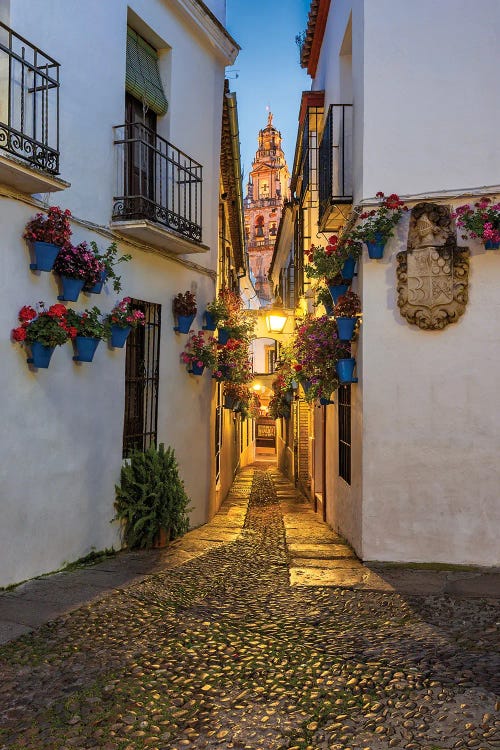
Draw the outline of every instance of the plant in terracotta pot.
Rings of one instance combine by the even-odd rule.
[[[336,321],[339,338],[342,341],[348,341],[352,339],[354,335],[355,329],[361,313],[361,304],[359,296],[353,292],[348,291],[338,299],[337,303],[334,308],[334,316]]]
[[[488,197],[483,197],[472,206],[469,204],[465,204],[457,208],[452,215],[456,220],[457,226],[465,231],[463,238],[482,239],[486,249],[496,249],[500,248],[500,203],[494,202]]]
[[[185,333],[189,333],[190,328],[197,312],[196,295],[188,290],[184,293],[178,293],[173,300],[173,312],[177,319],[177,324],[174,328],[175,332]]]
[[[128,549],[162,546],[189,530],[189,520],[190,500],[185,491],[183,480],[179,477],[179,467],[173,449],[160,444],[158,448],[151,446],[145,451],[139,450],[133,451],[121,470],[120,484],[115,486],[116,494],[115,506],[116,512],[115,520],[121,521],[124,540]]]
[[[76,301],[85,284],[94,285],[100,277],[101,271],[99,263],[85,241],[76,246],[69,244],[65,245],[60,251],[57,257],[53,267],[54,272],[60,275],[62,284],[63,293],[58,298],[59,300]]]
[[[197,333],[192,332],[185,346],[185,350],[181,353],[180,357],[181,361],[187,366],[189,372],[195,375],[200,375],[204,372],[205,367],[212,370],[216,369],[217,359],[217,341],[212,337],[206,338],[202,330]]]
[[[145,325],[145,317],[143,312],[139,309],[135,308],[130,297],[124,297],[121,301],[116,304],[107,317],[106,320],[110,334],[110,343],[112,347],[123,348],[126,341],[131,330]]]
[[[29,265],[32,270],[50,271],[61,248],[70,242],[72,232],[70,222],[71,212],[67,209],[63,210],[59,207],[50,207],[46,215],[38,212],[27,224],[23,237],[28,240],[32,247],[35,257],[35,262]]]
[[[385,245],[388,239],[393,236],[395,229],[407,207],[396,193],[386,196],[380,191],[376,194],[379,204],[377,208],[361,213],[359,219],[363,222],[357,225],[350,233],[351,238],[356,241],[365,243],[368,249],[369,257],[375,259],[382,258]]]
[[[130,261],[132,257],[130,254],[125,254],[118,257],[118,248],[116,242],[111,243],[107,249],[102,253],[100,252],[97,243],[91,240],[90,245],[95,258],[99,265],[100,272],[99,278],[95,284],[91,284],[88,280],[83,288],[90,293],[101,293],[103,286],[106,282],[111,282],[115,292],[119,293],[122,289],[121,278],[115,271],[115,267],[121,263]]]
[[[107,319],[103,317],[101,311],[95,306],[88,310],[87,308],[83,313],[78,313],[73,310],[68,310],[66,317],[68,324],[77,330],[74,339],[76,353],[73,359],[78,362],[92,362],[95,352],[100,341],[109,337],[109,325]]]
[[[24,306],[20,310],[18,318],[21,325],[12,331],[12,337],[14,341],[27,346],[31,349],[31,357],[27,358],[28,363],[44,369],[48,368],[52,354],[56,346],[60,346],[76,336],[77,330],[67,321],[67,311],[65,306],[61,304],[55,304],[46,309],[43,302],[39,302],[36,307]]]

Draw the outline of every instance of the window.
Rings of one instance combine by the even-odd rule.
[[[158,401],[159,366],[159,355],[161,320],[161,306],[138,300],[132,300],[132,306],[145,314],[145,327],[139,326],[131,331],[127,340],[126,349],[125,380],[125,405],[123,447],[123,454],[126,458],[133,449],[144,450],[157,443]]]
[[[351,484],[351,385],[341,385],[338,390],[338,408],[339,430],[339,476],[345,480],[348,484]]]
[[[259,237],[263,237],[264,235],[264,217],[262,216],[258,216],[256,220],[256,236]]]

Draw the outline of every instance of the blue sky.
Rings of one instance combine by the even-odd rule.
[[[298,49],[295,43],[295,36],[306,29],[310,0],[227,0],[227,29],[242,48],[233,67],[228,69],[231,90],[236,92],[237,96],[242,162],[245,186],[257,145],[258,131],[267,124],[266,106],[270,106],[274,116],[274,124],[281,132],[284,140],[283,145],[290,170],[292,169],[301,92],[310,89],[310,79],[300,66]]]

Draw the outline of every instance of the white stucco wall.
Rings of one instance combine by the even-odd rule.
[[[443,190],[453,190],[499,184],[500,152],[498,148],[498,123],[500,116],[497,75],[498,43],[500,36],[500,5],[497,0],[422,0],[416,4],[395,0],[379,0],[375,3],[364,0],[364,101],[363,196],[373,196],[380,189],[401,194],[414,194]]]
[[[498,455],[500,448],[500,430],[498,423],[500,400],[497,385],[500,375],[500,306],[498,300],[498,278],[500,258],[497,252],[485,252],[478,242],[471,241],[469,302],[463,317],[442,331],[423,331],[409,324],[400,316],[396,301],[396,252],[406,247],[405,223],[390,242],[383,261],[365,260],[363,267],[363,362],[361,375],[363,383],[363,558],[372,560],[429,561],[463,564],[494,565],[500,562],[500,549],[497,532],[500,522]]]
[[[109,522],[113,516],[114,484],[118,481],[122,459],[125,358],[124,350],[111,350],[101,342],[93,364],[74,364],[70,344],[56,349],[49,369],[32,372],[26,364],[26,353],[8,339],[21,307],[43,299],[47,305],[54,303],[59,292],[56,276],[49,273],[33,274],[29,269],[29,254],[22,236],[25,225],[37,210],[30,204],[6,195],[0,185],[0,218],[3,270],[0,282],[0,319],[4,333],[0,340],[0,387],[2,410],[0,489],[2,520],[0,527],[0,587],[51,571],[96,549],[119,545],[117,528]],[[95,240],[102,249],[112,241],[106,231],[110,220],[115,183],[112,127],[124,122],[124,93],[127,2],[49,0],[43,3],[11,0],[11,27],[61,62],[61,177],[71,183],[71,189],[46,197],[52,205],[67,206],[82,223],[73,223],[73,243]],[[174,447],[192,506],[191,525],[204,523],[213,509],[210,496],[213,458],[213,427],[210,417],[214,386],[208,374],[201,377],[189,376],[178,358],[188,337],[173,333],[172,298],[180,291],[196,291],[199,311],[193,327],[201,329],[204,306],[215,296],[215,281],[209,274],[125,241],[120,242],[120,252],[133,254],[132,262],[120,266],[124,294],[163,306],[160,348],[158,410],[158,441]],[[170,104],[168,116],[159,121],[158,131],[203,165],[203,240],[210,252],[185,258],[211,270],[216,268],[220,135],[224,66],[220,53],[169,2],[130,0],[131,11],[165,43],[161,67]],[[118,299],[114,293],[81,296],[81,301],[67,305],[79,311],[95,304],[107,313]]]

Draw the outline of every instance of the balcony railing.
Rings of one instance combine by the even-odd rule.
[[[329,109],[325,122],[322,138],[319,148],[319,177],[318,181],[319,199],[319,222],[321,227],[325,227],[331,208],[338,204],[347,204],[352,203],[353,196],[352,179],[352,128],[353,112],[351,104],[332,104]]]
[[[202,206],[202,166],[150,129],[140,123],[129,123],[114,127],[117,164],[117,187],[113,208],[113,221],[147,220],[160,224],[196,242],[201,242],[202,236],[201,218]]]
[[[0,149],[5,151],[53,175],[59,175],[59,63],[0,22]]]

